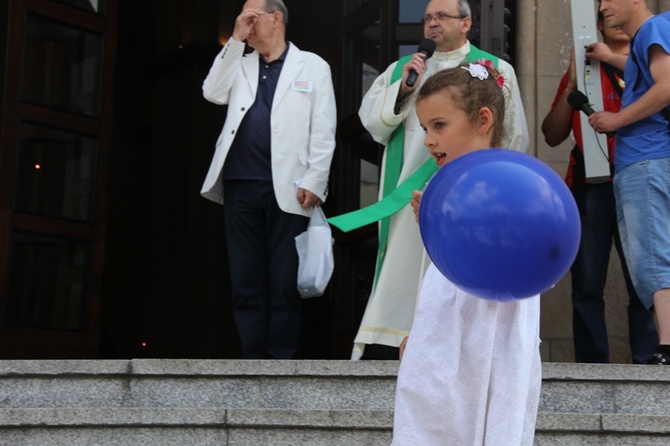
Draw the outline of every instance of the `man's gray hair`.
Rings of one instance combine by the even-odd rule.
[[[463,17],[471,17],[471,8],[468,0],[459,0],[458,3],[459,15]]]
[[[281,12],[284,25],[286,28],[288,25],[288,11],[283,1],[281,0],[265,0],[265,5],[266,11],[271,12],[277,11]]]

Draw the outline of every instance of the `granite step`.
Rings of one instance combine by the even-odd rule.
[[[126,361],[0,361],[0,445],[227,445],[389,445],[391,437],[397,361],[272,361],[135,359]],[[535,445],[670,445],[670,409],[663,401],[670,391],[670,368],[653,366],[568,364],[544,363],[543,384]]]

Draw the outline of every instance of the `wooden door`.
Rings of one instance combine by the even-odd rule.
[[[116,0],[11,0],[4,12],[6,49],[1,59],[4,75],[0,127],[0,358],[92,358],[97,357],[100,333],[100,300],[105,241],[107,162],[110,154],[116,9]]]

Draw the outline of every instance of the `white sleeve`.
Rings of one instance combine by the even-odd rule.
[[[500,60],[499,65],[499,70],[505,81],[504,88],[506,99],[506,105],[504,125],[505,127],[505,136],[500,144],[504,147],[527,153],[529,149],[529,135],[525,113],[514,68],[507,62]]]
[[[315,92],[312,102],[309,149],[308,160],[308,169],[303,178],[301,186],[315,194],[324,202],[326,201],[329,174],[331,163],[335,148],[335,137],[337,121],[336,103],[330,68],[326,62],[319,59],[321,65],[318,71],[318,75],[315,81]]]
[[[390,65],[385,72],[379,75],[363,99],[358,113],[362,123],[366,130],[370,133],[374,140],[383,145],[387,145],[389,139],[394,130],[401,124],[409,112],[409,107],[405,107],[397,116],[395,113],[395,107],[400,88],[400,80],[391,84],[391,78],[394,70],[397,64],[397,62]]]
[[[230,98],[230,92],[234,83],[237,70],[239,70],[242,57],[244,53],[245,45],[243,42],[238,42],[231,38],[216,57],[204,82],[202,87],[204,99],[216,104],[221,105],[227,104]]]

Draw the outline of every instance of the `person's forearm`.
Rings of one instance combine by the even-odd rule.
[[[231,39],[216,57],[204,82],[202,88],[204,98],[211,102],[218,104],[227,104],[230,96],[230,90],[233,85],[236,73],[239,67],[242,58],[245,44]]]
[[[620,111],[618,115],[618,128],[627,126],[659,112],[670,105],[670,90],[659,84],[654,84],[647,92],[636,101]]]
[[[384,74],[378,77],[364,97],[361,103],[358,114],[362,124],[376,142],[386,145],[393,132],[402,122],[404,117],[402,110],[400,115],[394,113],[395,102],[398,96],[400,81],[394,83],[390,83],[392,65]]]
[[[625,67],[627,59],[627,55],[613,54],[612,55],[607,61],[604,62],[622,71],[626,68]]]
[[[549,146],[554,147],[562,143],[569,135],[572,129],[571,124],[573,110],[567,100],[567,96],[573,91],[566,88],[561,97],[552,110],[546,116],[542,124],[541,129],[545,137],[545,141]]]

